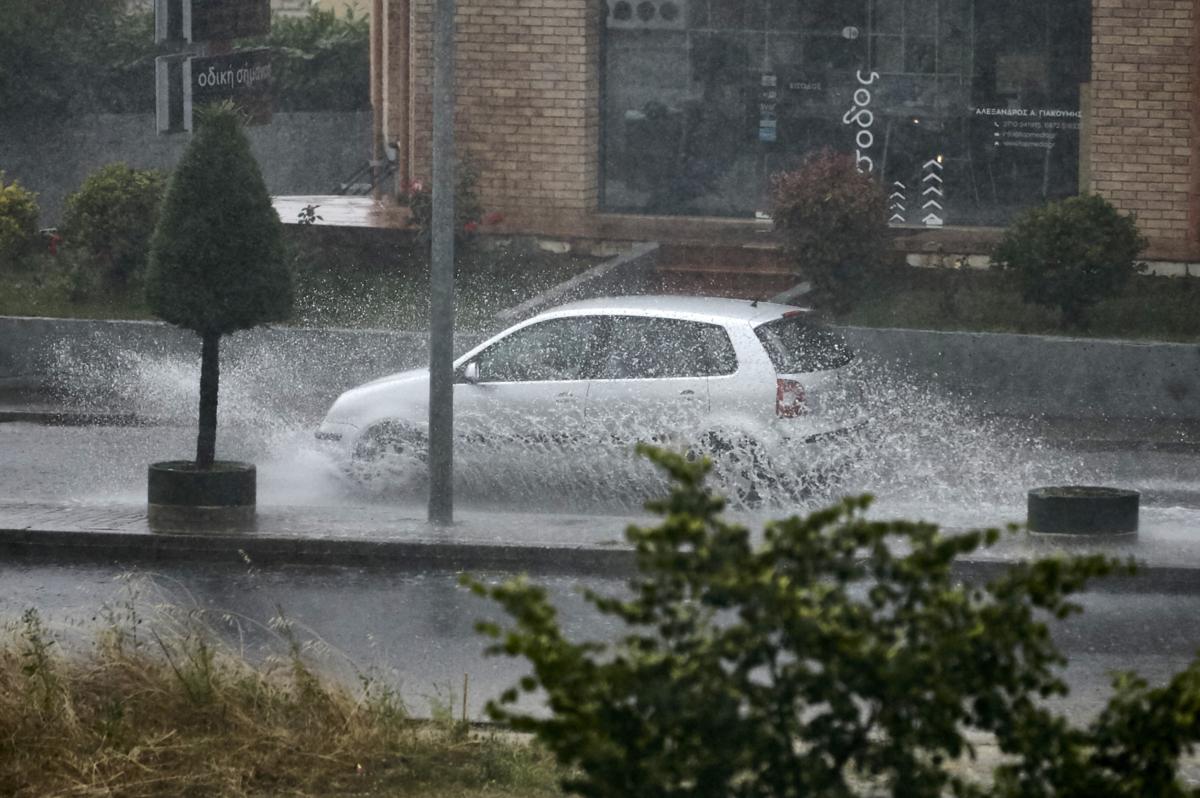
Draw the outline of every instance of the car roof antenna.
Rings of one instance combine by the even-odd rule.
[[[753,307],[757,308],[759,300],[756,298],[751,301],[750,306]]]

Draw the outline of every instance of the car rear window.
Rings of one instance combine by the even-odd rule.
[[[833,330],[814,324],[799,316],[788,316],[759,326],[754,329],[778,373],[787,374],[829,370],[844,366],[852,360],[853,354],[844,338]]]

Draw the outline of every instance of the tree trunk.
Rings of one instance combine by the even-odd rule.
[[[219,376],[219,333],[205,332],[202,336],[202,353],[199,410],[199,432],[197,442],[196,467],[207,470],[212,467],[215,457]]]

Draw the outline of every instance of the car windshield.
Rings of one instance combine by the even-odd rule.
[[[755,332],[769,355],[777,373],[787,374],[829,370],[844,366],[851,361],[853,354],[843,337],[835,331],[814,324],[799,316],[787,316],[756,327]]]

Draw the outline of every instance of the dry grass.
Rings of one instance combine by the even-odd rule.
[[[392,691],[366,679],[353,691],[311,670],[285,622],[275,627],[291,651],[256,665],[232,650],[194,613],[173,612],[144,619],[131,612],[74,646],[55,639],[35,612],[28,611],[0,642],[0,796],[446,796],[557,796],[557,769],[544,751],[507,736],[476,734],[453,722],[430,723],[412,719]]]

